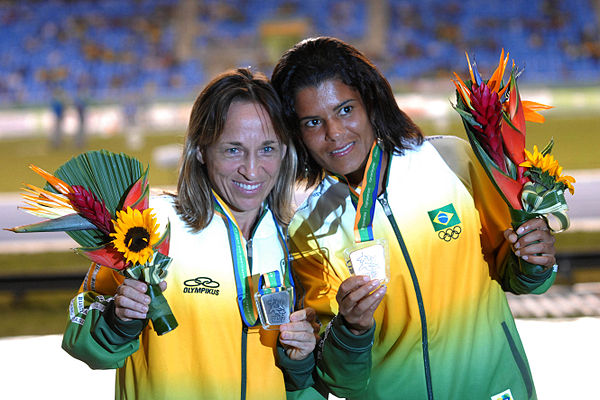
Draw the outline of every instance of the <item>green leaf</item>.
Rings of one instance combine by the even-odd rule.
[[[78,214],[73,213],[53,219],[48,219],[40,222],[7,229],[16,233],[47,232],[66,231],[76,231],[90,229],[96,229],[95,225],[94,225],[86,219]]]
[[[473,126],[481,127],[482,125],[475,120],[470,112],[464,110],[455,105],[451,104],[453,107],[466,122]]]
[[[542,156],[546,156],[545,155],[550,153],[553,147],[554,143],[554,141],[552,137],[550,141],[541,152]]]
[[[69,160],[55,171],[54,175],[71,185],[81,185],[104,202],[113,219],[125,195],[137,180],[142,176],[143,166],[138,160],[123,153],[118,154],[104,150],[85,152]],[[101,244],[97,229],[67,232],[76,242],[85,247],[95,247]],[[45,189],[57,192],[47,184]]]

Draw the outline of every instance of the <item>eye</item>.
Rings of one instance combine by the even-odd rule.
[[[353,106],[349,105],[345,105],[347,106],[342,107],[339,112],[340,115],[346,115],[351,113],[353,109]]]
[[[233,148],[228,148],[225,150],[225,154],[228,155],[232,155],[230,156],[236,155],[240,153],[240,149],[236,147],[231,147]]]
[[[265,153],[269,153],[274,151],[276,149],[272,146],[264,146],[262,150],[264,154]]]
[[[309,119],[305,124],[306,127],[315,127],[320,125],[321,123],[322,122],[318,119]]]

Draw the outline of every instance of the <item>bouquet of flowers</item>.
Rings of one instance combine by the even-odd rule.
[[[452,106],[461,116],[469,140],[475,154],[501,196],[509,207],[512,219],[512,224],[515,229],[527,220],[540,216],[546,219],[550,215],[555,216],[559,227],[550,227],[553,232],[559,232],[568,228],[569,220],[566,212],[568,208],[564,194],[567,189],[573,194],[575,178],[562,174],[562,169],[550,153],[553,146],[553,140],[540,152],[535,145],[532,153],[525,149],[526,121],[543,123],[545,118],[537,111],[548,109],[553,107],[530,101],[521,101],[517,84],[517,79],[522,72],[513,66],[507,83],[502,80],[509,57],[503,50],[501,54],[499,64],[489,80],[485,81],[481,78],[475,63],[470,62],[468,54],[466,54],[471,79],[465,82],[454,72],[456,78],[457,104]],[[536,270],[535,266],[525,263]]]
[[[139,161],[126,155],[101,150],[87,152],[73,158],[64,164],[51,174],[34,165],[29,167],[46,180],[47,184],[43,189],[27,183],[23,196],[27,206],[19,207],[28,213],[48,219],[40,222],[8,229],[16,233],[35,232],[64,231],[80,245],[75,251],[96,263],[113,269],[130,278],[142,280],[148,284],[148,294],[152,300],[147,314],[156,332],[161,335],[176,328],[177,323],[158,285],[165,277],[171,260],[168,256],[169,248],[170,228],[168,223],[162,236],[158,234],[158,225],[149,203],[148,169],[144,169]]]

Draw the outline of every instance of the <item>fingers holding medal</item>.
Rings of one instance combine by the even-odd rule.
[[[371,279],[367,276],[360,275],[348,277],[340,286],[336,298],[339,308],[339,313],[344,319],[345,324],[353,334],[360,335],[369,330],[374,324],[373,314],[381,302],[387,290],[387,286],[383,284],[381,279]]]

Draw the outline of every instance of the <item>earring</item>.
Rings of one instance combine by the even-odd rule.
[[[309,174],[308,164],[305,159],[303,162],[304,167],[303,176],[304,179],[307,179]]]

